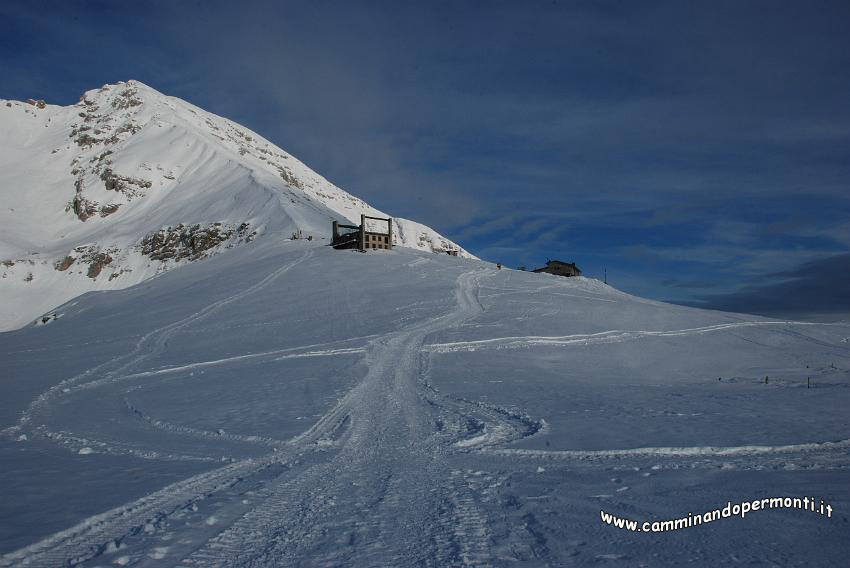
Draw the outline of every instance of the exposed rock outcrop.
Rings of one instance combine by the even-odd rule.
[[[250,242],[257,235],[256,231],[251,231],[249,223],[243,223],[238,226],[220,223],[213,223],[205,225],[198,224],[188,225],[181,224],[175,227],[166,227],[145,237],[139,245],[141,252],[153,260],[167,261],[184,259],[195,260],[207,255],[210,250],[223,245],[232,246],[241,242]]]
[[[82,221],[86,221],[89,218],[97,213],[99,204],[95,201],[91,201],[83,197],[79,194],[77,194],[72,201],[71,208],[76,216]]]
[[[55,270],[63,272],[68,270],[72,265],[79,261],[80,264],[89,265],[86,273],[89,278],[96,279],[107,266],[111,265],[114,261],[114,257],[120,253],[120,249],[116,248],[112,248],[102,249],[95,245],[77,247],[70,253],[62,259],[53,264]]]
[[[117,109],[127,109],[134,106],[138,106],[143,104],[143,101],[136,96],[138,92],[137,89],[131,87],[121,91],[112,101],[112,106]]]
[[[148,180],[117,174],[110,168],[106,167],[103,171],[100,176],[104,182],[106,191],[114,191],[125,194],[129,198],[137,197],[143,190],[151,188],[152,182]]]
[[[65,257],[65,258],[61,260],[56,262],[54,266],[57,271],[64,271],[68,269],[77,259],[70,255]]]
[[[90,264],[87,274],[88,277],[94,279],[100,274],[105,266],[110,264],[114,259],[109,254],[99,251],[91,256],[89,260]]]
[[[120,208],[120,204],[107,204],[100,207],[99,211],[100,217],[105,217],[114,213]]]

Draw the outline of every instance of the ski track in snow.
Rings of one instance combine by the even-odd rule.
[[[428,382],[430,354],[471,349],[580,344],[705,333],[756,325],[790,324],[798,322],[741,322],[672,331],[613,331],[561,337],[521,337],[427,345],[427,337],[471,320],[485,311],[479,299],[480,280],[496,271],[479,269],[461,274],[456,285],[457,309],[442,316],[413,323],[402,329],[382,336],[276,350],[144,371],[137,367],[164,349],[170,337],[223,307],[256,292],[310,256],[309,251],[246,290],[212,304],[198,312],[143,336],[132,351],[65,381],[41,394],[21,417],[18,425],[3,432],[8,435],[26,430],[51,439],[75,451],[136,455],[153,459],[217,459],[145,452],[113,442],[101,442],[32,426],[41,411],[66,392],[152,376],[164,376],[207,366],[224,365],[251,359],[281,360],[286,358],[362,354],[368,367],[367,375],[306,431],[288,440],[208,431],[157,420],[124,398],[128,415],[167,434],[215,439],[270,448],[263,457],[236,461],[191,477],[99,515],[0,558],[0,566],[59,566],[103,562],[103,554],[121,548],[120,560],[146,566],[167,556],[171,565],[198,566],[357,565],[485,566],[492,564],[490,520],[481,505],[484,497],[474,478],[453,466],[453,456],[472,453],[496,459],[547,461],[547,467],[593,466],[615,462],[625,468],[648,461],[667,463],[656,467],[751,467],[755,455],[759,464],[770,466],[770,458],[796,456],[811,467],[840,468],[850,440],[780,446],[649,448],[584,451],[558,451],[505,448],[509,444],[547,430],[547,424],[518,410],[444,395]],[[172,547],[156,547],[151,540],[168,529],[186,537]],[[199,512],[198,505],[209,498],[221,506],[214,515]],[[235,488],[247,485],[259,489],[234,495]],[[368,338],[368,345],[349,345]]]
[[[250,360],[262,360],[279,361],[287,359],[355,354],[364,353],[364,347],[358,347],[316,350],[317,345],[275,350],[264,352],[234,356],[220,359],[198,362],[123,375],[106,377],[71,387],[65,393],[94,388],[123,381],[133,380],[141,378],[163,376],[181,373],[188,371],[229,364],[239,363]],[[349,340],[345,340],[337,343],[342,343]]]
[[[741,457],[783,454],[797,454],[841,451],[850,448],[850,438],[831,442],[818,442],[771,446],[753,445],[722,447],[718,446],[674,447],[655,447],[601,450],[540,450],[503,448],[499,449],[483,448],[480,452],[501,456],[539,458],[553,460],[587,460],[618,459],[632,457],[663,457],[678,458],[701,457]]]
[[[152,427],[161,430],[171,433],[185,435],[200,438],[204,438],[218,440],[225,440],[247,444],[255,444],[267,446],[273,448],[280,448],[286,446],[287,442],[267,437],[254,435],[242,435],[223,432],[219,431],[215,432],[170,423],[162,420],[156,419],[147,414],[142,410],[135,406],[125,398],[124,401],[127,408],[132,414]]]
[[[112,359],[73,377],[60,382],[37,397],[23,413],[17,424],[0,431],[1,435],[12,436],[22,430],[33,421],[34,415],[55,399],[76,389],[85,388],[86,383],[97,386],[121,380],[126,371],[163,351],[169,339],[177,332],[201,321],[221,308],[258,292],[285,273],[311,256],[313,252],[309,250],[295,260],[280,267],[254,285],[228,297],[212,303],[195,313],[161,328],[152,331],[142,336],[130,353]]]
[[[782,325],[818,325],[813,323],[789,321],[744,321],[740,322],[727,323],[687,329],[656,331],[642,330],[627,331],[621,330],[611,330],[588,334],[577,334],[565,336],[526,336],[508,337],[458,342],[432,344],[425,346],[429,350],[436,353],[447,353],[461,351],[474,351],[482,349],[507,349],[542,346],[590,345],[594,344],[617,343],[649,337],[669,337],[701,334],[746,327]]]

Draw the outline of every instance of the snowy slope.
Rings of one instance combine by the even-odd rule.
[[[290,237],[299,230],[302,236],[327,239],[332,219],[359,223],[360,215],[388,216],[327,181],[290,155],[248,129],[132,80],[86,92],[78,104],[65,107],[0,100],[0,289],[4,301],[0,309],[0,330],[19,328],[55,306],[86,291],[124,288],[145,280],[165,270],[268,235]],[[396,245],[437,252],[462,249],[426,226],[396,218]]]
[[[0,566],[119,565],[152,566],[658,566],[747,564],[844,566],[849,552],[850,458],[850,325],[789,322],[673,306],[629,296],[593,280],[501,270],[481,261],[400,248],[378,255],[333,250],[315,242],[264,239],[126,289],[82,296],[61,307],[50,324],[0,334],[0,554]],[[769,509],[668,533],[632,532],[603,523],[599,511],[642,522],[676,519],[755,499],[805,496],[832,505],[833,517],[805,510]]]

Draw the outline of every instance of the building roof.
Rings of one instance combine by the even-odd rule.
[[[574,263],[566,263],[561,261],[555,260],[548,260],[546,264],[548,266],[553,266],[558,265],[567,266],[571,267],[576,268],[576,264]]]

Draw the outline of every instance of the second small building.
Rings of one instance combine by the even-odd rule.
[[[560,276],[569,277],[580,276],[582,272],[576,265],[575,263],[566,263],[556,260],[548,260],[545,267],[536,269],[532,272],[539,273],[547,273]]]

